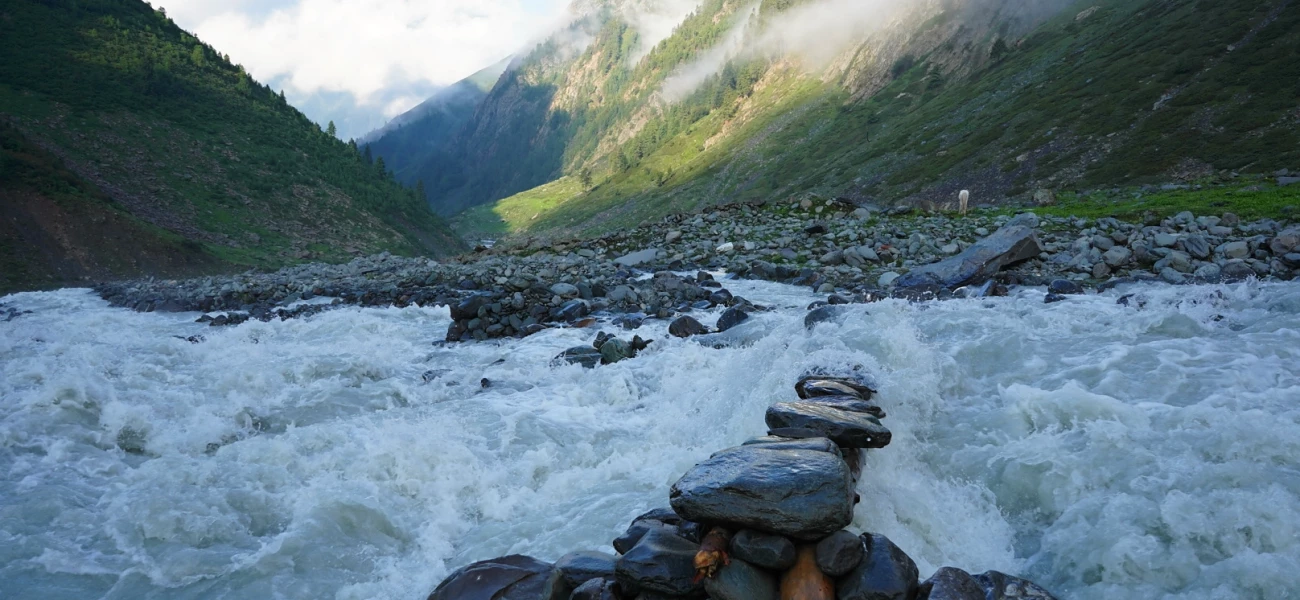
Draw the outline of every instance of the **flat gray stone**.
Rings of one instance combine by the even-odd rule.
[[[893,281],[895,288],[911,288],[937,286],[951,289],[984,282],[1005,267],[1036,257],[1043,251],[1032,228],[1024,225],[1008,225],[974,244],[957,256],[917,268]]]
[[[670,490],[670,501],[674,510],[685,519],[698,522],[727,523],[783,535],[803,540],[816,540],[844,528],[852,521],[854,493],[849,467],[839,456],[823,451],[798,449],[790,450],[759,446],[744,446],[722,452],[690,469]]]
[[[849,448],[881,448],[887,446],[891,440],[892,434],[878,419],[868,414],[850,411],[826,404],[812,401],[802,401],[777,403],[769,407],[766,414],[766,423],[772,430],[787,429],[806,429],[819,433],[841,446]]]

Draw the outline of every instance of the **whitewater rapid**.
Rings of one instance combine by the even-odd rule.
[[[637,359],[592,370],[550,362],[564,348],[590,343],[597,329],[550,330],[520,341],[437,345],[450,321],[447,308],[337,309],[304,319],[214,329],[193,322],[198,314],[143,314],[110,308],[87,290],[16,294],[0,302],[30,312],[0,325],[0,580],[5,598],[254,598],[423,599],[449,571],[476,560],[517,552],[551,561],[574,549],[605,550],[634,516],[667,503],[668,488],[687,468],[715,451],[763,433],[766,405],[793,397],[793,381],[807,368],[861,366],[876,374],[894,443],[868,456],[854,528],[884,533],[918,561],[923,578],[940,566],[1000,570],[1034,579],[1064,599],[1293,599],[1300,575],[1300,283],[1128,288],[1044,306],[1042,291],[1023,290],[1008,298],[906,304],[897,300],[853,307],[845,322],[804,330],[807,290],[762,282],[728,281],[733,292],[774,308],[727,334],[734,346],[718,349],[666,336],[667,321],[650,321],[634,333],[657,341]]]

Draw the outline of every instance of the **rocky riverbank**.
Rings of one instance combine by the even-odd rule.
[[[625,315],[622,322],[634,325],[647,318],[670,319],[698,309],[728,306],[743,314],[759,309],[730,294],[708,271],[806,286],[826,295],[829,303],[867,302],[892,295],[915,299],[997,294],[1015,285],[1050,286],[1051,299],[1128,281],[1161,281],[1173,284],[1231,282],[1249,278],[1290,280],[1300,273],[1300,225],[1269,220],[1244,223],[1234,215],[1198,216],[1188,213],[1141,223],[1061,217],[925,214],[882,214],[833,202],[808,200],[788,206],[728,205],[700,214],[670,216],[651,226],[592,239],[549,242],[516,239],[445,262],[383,255],[361,258],[342,265],[308,264],[276,271],[178,281],[144,280],[99,285],[96,291],[112,304],[137,310],[224,312],[207,318],[212,325],[235,324],[247,319],[293,318],[344,305],[378,306],[449,305],[454,322],[444,336],[449,342],[529,335],[547,327],[583,325],[595,316]]]
[[[955,600],[1052,599],[1053,595],[1034,583],[995,571],[973,575],[956,567],[944,567],[922,582],[915,561],[883,534],[846,532],[860,499],[854,490],[863,474],[865,452],[886,447],[892,437],[881,421],[885,411],[874,403],[874,384],[857,372],[831,374],[821,371],[805,374],[795,385],[797,398],[772,405],[766,412],[767,435],[718,452],[686,472],[668,491],[669,508],[653,510],[634,519],[624,534],[611,541],[616,554],[586,551],[567,554],[553,564],[517,554],[471,564],[451,574],[429,595],[429,600],[488,598],[503,600],[654,600],[673,598],[709,598],[716,600]]]

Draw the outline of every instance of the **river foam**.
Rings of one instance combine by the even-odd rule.
[[[142,314],[109,308],[85,289],[13,295],[2,302],[30,313],[0,324],[0,580],[12,598],[423,598],[452,568],[515,551],[551,560],[573,549],[604,549],[637,513],[666,504],[668,487],[691,464],[763,431],[764,407],[792,396],[794,379],[811,366],[862,367],[877,375],[894,442],[868,456],[854,528],[884,533],[917,560],[924,577],[941,565],[1022,574],[1069,598],[1288,598],[1300,577],[1300,284],[1133,288],[1044,306],[1041,292],[1025,290],[1010,298],[908,304],[896,301],[853,307],[843,322],[804,330],[807,291],[769,283],[736,281],[728,289],[779,309],[752,317],[721,350],[666,336],[666,323],[652,321],[635,333],[658,340],[637,359],[593,370],[550,363],[562,349],[590,342],[596,330],[550,330],[521,341],[435,346],[450,321],[446,308],[337,309],[304,319],[214,329],[193,323],[196,314]],[[1115,302],[1122,293],[1137,294],[1125,307]]]

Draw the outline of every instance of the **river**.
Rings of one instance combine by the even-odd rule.
[[[1065,600],[1294,598],[1300,575],[1300,283],[1130,287],[1045,305],[1042,290],[1021,290],[1006,298],[911,304],[894,300],[854,307],[844,322],[804,329],[804,306],[817,298],[803,289],[763,282],[728,281],[731,291],[772,308],[729,333],[729,348],[667,337],[667,321],[649,321],[636,333],[657,341],[638,358],[593,370],[550,362],[564,348],[589,343],[597,329],[553,329],[519,341],[438,345],[450,321],[447,308],[336,309],[305,319],[214,328],[193,323],[198,314],[135,313],[110,307],[86,289],[16,294],[0,302],[28,312],[0,325],[0,595],[15,599],[313,598],[422,600],[448,572],[471,561],[517,552],[552,561],[570,550],[605,549],[636,514],[667,504],[668,487],[688,468],[713,452],[764,432],[764,407],[794,397],[793,381],[809,367],[864,368],[876,376],[894,443],[868,455],[854,529],[884,533],[916,560],[924,577],[945,564],[976,572],[992,568],[1034,579]]]

